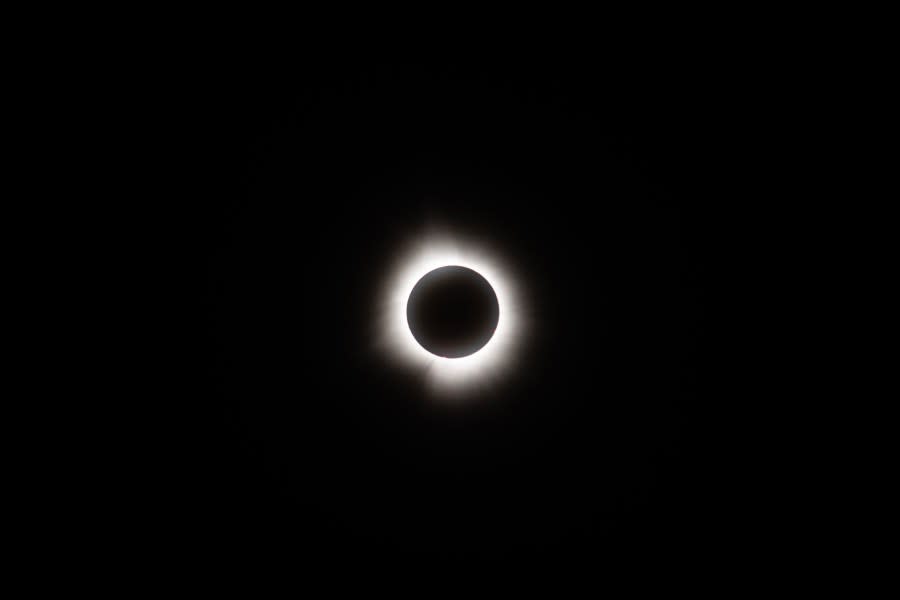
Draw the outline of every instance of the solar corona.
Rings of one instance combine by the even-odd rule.
[[[486,389],[511,376],[520,348],[524,328],[523,309],[518,287],[510,271],[497,254],[484,246],[448,234],[431,234],[420,239],[401,254],[383,290],[380,320],[380,347],[394,364],[417,370],[422,374],[429,389],[439,395],[454,395]]]

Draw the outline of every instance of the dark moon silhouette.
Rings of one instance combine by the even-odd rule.
[[[407,305],[407,319],[411,332],[420,345],[433,354],[449,358],[457,358],[473,354],[484,346],[492,338],[499,320],[499,306],[496,294],[487,280],[474,270],[460,266],[445,266],[431,271],[420,279],[411,292]]]

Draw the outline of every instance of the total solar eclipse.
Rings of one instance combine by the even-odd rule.
[[[505,260],[503,252],[483,239],[474,240],[457,232],[431,229],[414,238],[398,251],[396,261],[383,281],[378,313],[375,355],[397,367],[411,368],[422,376],[430,397],[445,399],[477,398],[516,376],[516,367],[526,346],[525,339],[533,326],[522,285],[514,265]]]
[[[407,303],[407,321],[412,334],[420,345],[434,355],[449,358],[459,358],[473,354],[485,346],[494,334],[499,320],[499,304],[496,294],[488,281],[476,271],[462,266],[452,265],[434,269],[421,278],[414,287]]]

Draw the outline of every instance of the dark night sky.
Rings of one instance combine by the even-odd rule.
[[[729,239],[746,192],[736,174],[748,150],[737,151],[749,125],[720,63],[692,69],[676,63],[631,71],[610,58],[592,55],[468,60],[458,58],[382,60],[352,54],[325,62],[298,50],[296,55],[281,50],[196,69],[175,112],[172,162],[185,172],[184,201],[175,211],[191,244],[182,264],[191,296],[188,332],[181,344],[187,365],[185,382],[167,407],[177,424],[161,500],[177,551],[236,561],[257,557],[316,566],[444,563],[532,565],[699,564],[725,568],[746,548],[754,517],[739,439],[746,434],[741,383],[728,378],[731,362],[742,359],[722,341],[741,328],[738,314],[724,309]],[[435,410],[416,379],[372,351],[377,300],[397,251],[434,221],[455,232],[488,240],[521,274],[534,333],[508,381],[462,410]]]

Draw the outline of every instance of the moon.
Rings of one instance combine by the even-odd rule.
[[[448,358],[459,358],[473,354],[485,346],[494,334],[500,316],[497,296],[490,284],[482,275],[467,267],[452,265],[434,269],[421,278],[414,287],[407,303],[407,320],[410,330],[418,343],[432,354]]]

